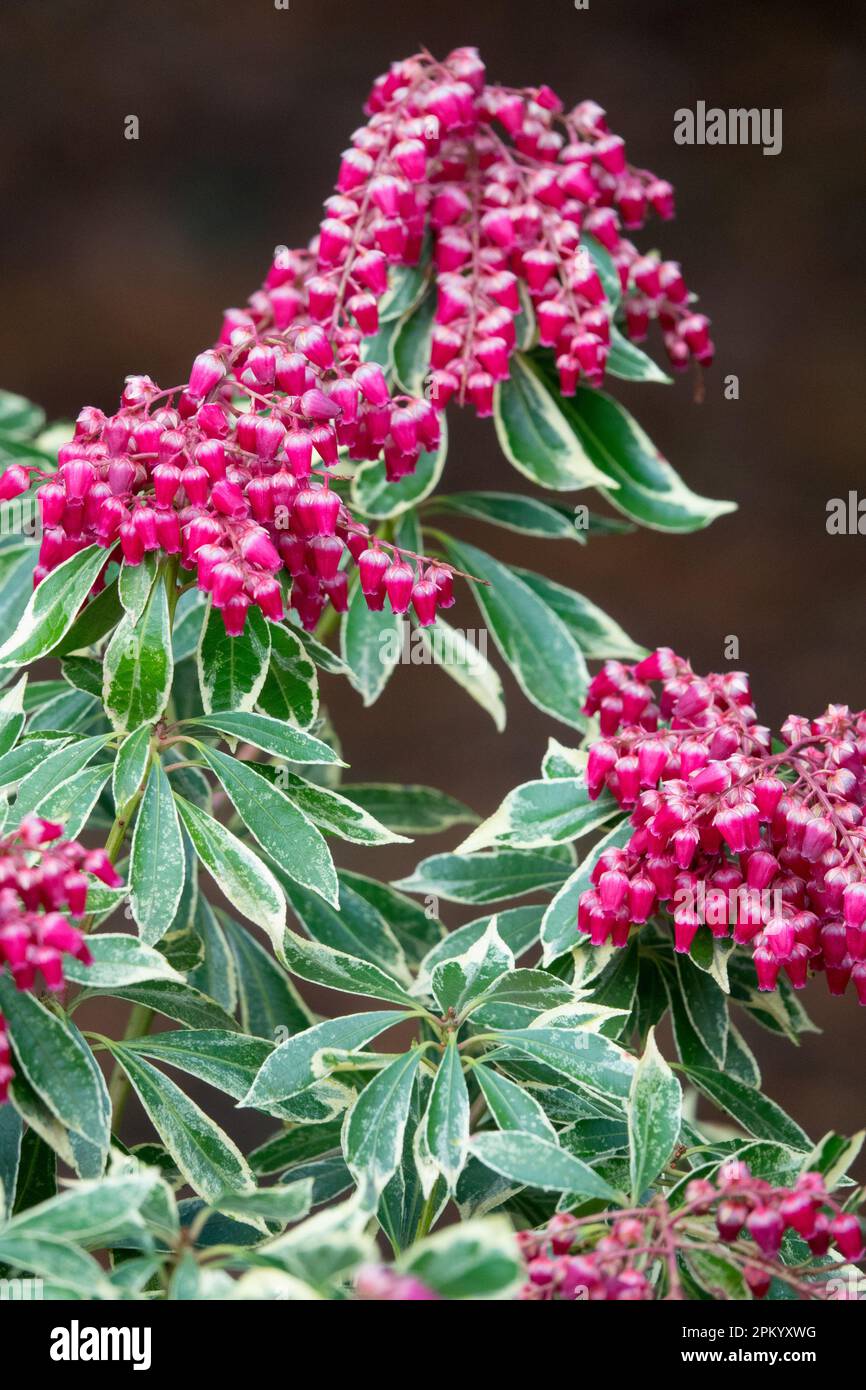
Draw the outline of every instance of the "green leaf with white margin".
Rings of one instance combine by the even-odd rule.
[[[355,584],[351,595],[347,612],[343,616],[341,626],[341,654],[346,666],[350,682],[362,697],[365,707],[373,704],[382,693],[402,653],[402,620],[387,608],[376,613],[368,608],[359,584]]]
[[[399,893],[389,885],[362,875],[342,870],[338,874],[341,883],[349,887],[378,911],[402,946],[405,956],[413,965],[421,962],[432,948],[446,936],[445,929],[434,914],[403,894]]]
[[[289,970],[301,978],[343,992],[377,998],[402,1005],[412,1010],[417,1009],[417,1001],[391,977],[374,964],[316,942],[309,941],[288,930],[284,937],[281,956]]]
[[[150,755],[150,744],[152,733],[151,725],[145,724],[128,735],[118,749],[112,776],[112,791],[116,810],[119,812],[141,788],[147,774]]]
[[[361,1051],[375,1037],[409,1017],[405,1011],[380,1010],[329,1019],[314,1025],[282,1043],[268,1056],[242,1100],[240,1108],[267,1108],[300,1093],[327,1073],[319,1060],[322,1053]]]
[[[319,896],[294,883],[277,866],[275,871],[293,910],[308,936],[314,940],[363,960],[368,960],[408,987],[411,977],[405,957],[398,940],[379,911],[345,882],[340,882],[337,906],[326,902]]]
[[[636,1064],[633,1057],[601,1034],[588,1028],[535,1026],[529,1028],[498,1030],[496,1036],[498,1042],[561,1074],[573,1083],[605,1098],[613,1097],[624,1101],[629,1092]]]
[[[182,1071],[201,1080],[237,1100],[241,1100],[248,1092],[260,1068],[273,1051],[272,1044],[264,1039],[226,1030],[212,1029],[193,1030],[173,1029],[157,1034],[124,1041],[123,1046],[139,1055]]]
[[[518,1248],[513,1228],[506,1218],[488,1217],[464,1222],[435,1233],[412,1246],[398,1259],[396,1266],[400,1273],[414,1276],[446,1300],[507,1300],[513,1297],[525,1276],[525,1265]]]
[[[83,1294],[92,1298],[112,1297],[111,1287],[97,1261],[78,1246],[62,1240],[28,1232],[19,1234],[2,1230],[0,1234],[0,1263],[25,1270],[47,1282],[48,1286],[69,1292],[70,1296],[78,1298]]]
[[[11,1105],[0,1106],[0,1227],[11,1213],[16,1194],[22,1151],[22,1137],[23,1127],[21,1118]]]
[[[63,679],[77,691],[92,695],[101,701],[102,693],[102,661],[95,658],[79,655],[72,655],[65,658],[60,665]]]
[[[177,1085],[128,1048],[118,1043],[110,1043],[111,1053],[119,1062],[162,1141],[190,1186],[207,1201],[223,1200],[227,1193],[255,1191],[255,1179],[246,1160],[232,1140],[184,1094]]]
[[[203,708],[207,714],[223,710],[250,711],[254,708],[267,677],[271,646],[269,624],[256,606],[249,609],[243,633],[236,637],[228,637],[219,611],[210,607],[197,651],[197,666]]]
[[[645,526],[663,531],[688,532],[704,528],[717,518],[735,510],[735,503],[704,498],[690,490],[630,414],[617,402],[602,391],[579,387],[576,397],[562,402],[562,408],[587,453],[607,477],[600,489],[613,506]]]
[[[251,850],[221,824],[191,803],[177,796],[176,805],[200,861],[228,900],[247,918],[263,928],[279,951],[285,926],[286,905],[281,890],[269,868]]]
[[[108,738],[103,734],[66,743],[60,747],[43,744],[41,740],[36,740],[35,745],[42,750],[37,763],[27,774],[20,783],[15,805],[16,815],[19,820],[37,808],[63,783],[74,777],[88,765],[97,752],[103,748]],[[7,755],[10,771],[14,766],[14,760],[18,754],[23,760],[31,745],[25,741]]]
[[[171,927],[183,890],[186,873],[184,845],[173,794],[167,775],[158,757],[154,754],[133,835],[129,872],[131,908],[143,943],[154,946]]]
[[[14,632],[33,595],[33,572],[38,556],[38,543],[21,541],[0,549],[0,632]]]
[[[370,1211],[354,1196],[347,1201],[318,1212],[286,1233],[257,1247],[256,1258],[332,1293],[333,1282],[347,1279],[358,1266],[376,1258],[379,1253],[369,1227]]]
[[[407,836],[399,833],[380,821],[359,802],[329,788],[318,786],[297,774],[290,773],[284,789],[287,796],[305,815],[323,830],[352,843],[372,846],[410,841]]]
[[[494,420],[498,441],[506,457],[518,471],[540,486],[557,491],[569,491],[608,484],[608,479],[593,463],[530,359],[518,352],[511,357],[511,375],[497,385],[494,395]]]
[[[509,1130],[484,1132],[475,1135],[470,1142],[470,1150],[485,1166],[507,1178],[522,1185],[547,1191],[566,1192],[582,1197],[618,1201],[620,1196],[605,1180],[582,1161],[558,1146],[556,1142],[525,1131]]]
[[[481,938],[494,920],[493,916],[486,916],[472,921],[449,932],[433,944],[420,961],[416,983],[412,992],[419,994],[430,993],[432,970],[444,960],[457,958]],[[543,909],[540,905],[508,909],[495,915],[497,929],[502,939],[515,957],[523,955],[538,939]]]
[[[486,632],[472,634],[476,638],[480,635],[484,642],[484,651],[479,643],[460,630],[452,627],[439,616],[432,627],[416,627],[412,641],[419,641],[429,653],[432,660],[490,715],[498,732],[502,732],[506,722],[506,712],[502,690],[502,683],[498,673],[486,657]]]
[[[349,799],[400,837],[439,833],[461,823],[477,824],[478,816],[458,800],[434,788],[411,784],[357,783],[341,785],[341,799]]]
[[[430,507],[438,513],[458,514],[481,520],[519,534],[535,536],[546,539],[569,539],[584,545],[586,539],[575,523],[574,511],[566,505],[549,502],[529,496],[495,491],[485,492],[468,492],[438,496]]]
[[[688,956],[674,951],[673,958],[680,994],[691,1024],[703,1045],[719,1067],[724,1067],[729,1024],[729,1014],[727,998],[715,980],[704,971],[695,966]],[[709,935],[708,928],[703,929]]]
[[[278,720],[290,723],[301,729],[308,729],[317,717],[319,701],[318,681],[315,664],[301,640],[293,631],[281,624],[271,624],[271,654],[267,675],[258,697],[258,706],[266,714]]]
[[[545,712],[574,727],[584,728],[586,723],[581,707],[590,680],[583,653],[564,623],[510,568],[474,546],[446,537],[447,557],[461,569],[485,581],[487,585],[470,582],[478,605],[498,648],[528,699]]]
[[[90,998],[108,996],[136,1003],[192,1028],[215,1028],[231,1031],[240,1031],[237,1022],[222,1006],[189,984],[182,984],[170,979],[155,979],[128,986],[114,985],[106,989],[86,987],[74,1002],[76,1007]]]
[[[16,1065],[42,1101],[63,1126],[86,1141],[88,1151],[85,1176],[97,1176],[104,1166],[110,1143],[111,1106],[103,1077],[91,1050],[72,1021],[47,1009],[30,993],[17,991],[9,975],[0,973],[0,1010],[5,1015],[14,1043]]]
[[[636,662],[646,655],[646,649],[636,644],[612,618],[584,596],[543,576],[516,566],[514,573],[554,611],[572,635],[588,660],[616,659]]]
[[[431,856],[419,863],[411,875],[394,883],[395,887],[404,891],[444,898],[448,901],[477,905],[497,902],[545,889],[559,888],[569,873],[569,866],[561,859],[538,852],[507,849],[467,856],[445,853]]]
[[[106,551],[94,545],[76,553],[48,574],[34,590],[16,629],[0,648],[0,665],[19,666],[31,663],[50,652],[62,639],[73,623],[106,561]]]
[[[457,1016],[470,1003],[485,993],[500,977],[514,969],[514,956],[499,934],[497,928],[497,918],[493,917],[483,935],[462,954],[437,964],[432,973],[432,991],[444,1014],[451,1010]]]
[[[88,937],[88,944],[93,958],[91,964],[86,966],[70,957],[65,961],[65,975],[68,980],[86,987],[108,990],[154,980],[170,980],[183,983],[183,977],[169,963],[161,953],[135,936],[117,933],[97,934]]]
[[[5,1229],[18,1235],[26,1232],[83,1244],[94,1245],[131,1227],[143,1230],[145,1225],[140,1211],[161,1180],[154,1169],[141,1168],[137,1171],[119,1176],[110,1172],[98,1180],[76,1183],[60,1194],[18,1213]]]
[[[14,686],[0,694],[0,757],[8,752],[14,745],[24,725],[24,698],[28,677],[25,672]]]
[[[579,899],[582,893],[591,887],[591,875],[599,856],[609,848],[623,847],[631,837],[633,829],[628,818],[625,818],[596,843],[577,868],[560,888],[545,911],[541,932],[543,948],[543,963],[546,967],[566,952],[579,944],[581,937],[577,930],[577,915]]]
[[[258,1037],[273,1040],[306,1028],[312,1020],[309,1010],[292,983],[287,973],[250,932],[221,912],[218,927],[232,955],[230,986],[235,989],[244,1031]],[[190,977],[192,983],[204,989],[204,981],[196,970]],[[216,996],[225,1007],[235,1007],[220,994]],[[201,933],[202,927],[200,923],[196,929]],[[207,993],[214,994],[213,987]]]
[[[83,830],[103,789],[109,780],[111,769],[110,764],[102,763],[84,769],[61,783],[41,801],[36,809],[41,817],[63,823],[65,839],[75,840]]]
[[[610,350],[605,365],[606,374],[625,380],[665,384],[672,384],[672,378],[659,367],[654,360],[622,333],[613,322],[610,326]]]
[[[143,613],[157,574],[157,561],[155,552],[145,555],[140,564],[133,566],[123,561],[118,578],[118,596],[125,612],[134,625]]]
[[[425,1117],[427,1149],[445,1179],[449,1192],[453,1194],[459,1176],[465,1165],[468,1154],[470,1119],[469,1097],[457,1044],[456,1034],[452,1032],[449,1036],[433,1081]]]
[[[821,1139],[803,1161],[801,1172],[819,1171],[824,1177],[827,1190],[832,1191],[847,1174],[861,1152],[866,1134],[866,1130],[861,1130],[849,1139],[844,1136],[830,1131]]]
[[[280,867],[282,873],[318,894],[335,907],[339,901],[339,890],[336,872],[326,841],[307,816],[284,792],[241,760],[233,758],[217,750],[202,746],[201,754],[218,779],[243,822],[257,841]]]
[[[157,578],[139,616],[128,612],[119,624],[106,649],[103,665],[103,704],[115,730],[125,732],[136,728],[143,723],[154,723],[163,714],[170,696],[174,669],[168,601],[165,584]]]
[[[616,310],[620,304],[622,287],[618,269],[610,252],[591,234],[581,233],[581,251],[586,250],[601,280],[605,295],[612,309]]]
[[[248,1194],[230,1194],[224,1202],[218,1201],[212,1204],[216,1210],[225,1210],[240,1218],[247,1214],[254,1215],[283,1226],[294,1222],[307,1215],[312,1204],[313,1186],[311,1178],[292,1183],[277,1185]]]
[[[559,1142],[554,1128],[541,1106],[528,1090],[507,1078],[489,1066],[477,1063],[471,1071],[478,1083],[490,1114],[499,1129],[524,1131],[555,1143]]]
[[[177,602],[172,634],[173,653],[176,667],[194,656],[200,642],[209,600],[207,595],[197,588],[182,592]]]
[[[760,1139],[766,1139],[787,1145],[801,1152],[808,1152],[812,1147],[811,1141],[801,1127],[774,1102],[759,1091],[723,1073],[687,1066],[685,1070],[689,1080],[710,1100],[729,1115],[749,1133]]]
[[[670,1159],[680,1133],[682,1114],[682,1090],[678,1080],[659,1052],[655,1042],[654,1030],[650,1028],[644,1052],[634,1073],[628,1101],[628,1122],[631,1194],[635,1203],[639,1204],[645,1189],[649,1187]]]
[[[365,462],[356,473],[351,486],[352,509],[378,522],[394,518],[416,506],[433,492],[441,477],[446,459],[448,446],[447,429],[444,415],[439,415],[441,438],[435,451],[422,450],[414,471],[395,481],[388,481],[384,461]]]
[[[429,281],[429,255],[423,255],[416,266],[390,266],[388,287],[379,304],[379,319],[382,324],[407,316],[414,308],[426,292]]]
[[[396,332],[391,347],[391,356],[398,385],[408,394],[419,397],[424,395],[425,380],[430,370],[430,350],[437,300],[437,293],[431,288],[412,311],[405,315]]]
[[[611,794],[605,790],[594,800],[590,799],[585,779],[581,777],[544,779],[529,782],[512,789],[496,812],[473,831],[457,848],[456,853],[468,854],[499,845],[522,849],[542,848],[579,839],[620,814],[620,807]]]
[[[342,1136],[343,1150],[347,1165],[358,1186],[361,1199],[367,1205],[373,1206],[401,1162],[404,1137],[415,1078],[422,1054],[417,1048],[398,1058],[375,1076],[362,1091],[347,1114]]]
[[[213,729],[225,735],[230,740],[246,743],[287,761],[300,764],[331,764],[344,766],[338,755],[330,745],[306,732],[268,715],[232,710],[225,710],[186,722],[201,728]]]

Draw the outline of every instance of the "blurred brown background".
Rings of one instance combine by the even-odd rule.
[[[670,643],[705,668],[722,666],[724,638],[735,633],[765,719],[776,724],[791,710],[813,715],[831,700],[865,705],[863,538],[826,535],[826,502],[863,485],[862,171],[866,124],[863,27],[853,7],[782,0],[705,5],[667,0],[593,0],[581,11],[568,0],[440,0],[433,6],[405,0],[291,0],[287,11],[268,0],[41,0],[38,5],[6,0],[0,65],[0,263],[3,267],[0,384],[40,401],[52,416],[73,416],[84,401],[112,409],[125,373],[145,370],[167,386],[181,380],[194,353],[213,337],[223,306],[241,302],[261,277],[275,243],[302,244],[312,232],[373,76],[423,43],[439,54],[462,42],[479,45],[492,77],[519,85],[548,82],[570,102],[590,95],[604,106],[635,161],[671,179],[678,194],[678,220],[637,239],[679,259],[713,321],[719,356],[702,407],[691,400],[691,380],[618,392],[697,492],[738,500],[740,512],[689,538],[645,532],[579,547],[539,543],[480,528],[471,538],[588,593],[645,644]],[[327,693],[355,777],[439,784],[487,814],[516,781],[535,775],[547,738],[570,733],[530,707],[507,676],[509,727],[504,737],[441,671],[403,667],[372,712],[335,680]],[[850,1131],[862,1124],[865,1018],[852,999],[829,1001],[820,981],[809,992],[810,1010],[827,1031],[795,1050],[753,1030],[769,1091],[816,1137],[832,1126]],[[783,108],[783,151],[773,159],[756,148],[680,147],[673,142],[673,112],[702,100],[711,105]],[[519,487],[486,423],[453,420],[447,487]],[[428,849],[450,847],[457,835],[411,848],[343,856],[343,862],[385,878],[404,872]],[[721,380],[730,372],[740,377],[740,401],[724,400]],[[459,622],[477,625],[470,598],[462,595]],[[140,120],[140,140],[124,140],[124,117]],[[236,1136],[258,1120],[239,1116],[229,1124]],[[450,926],[473,915],[444,908]]]

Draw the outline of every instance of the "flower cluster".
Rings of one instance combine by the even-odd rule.
[[[420,1280],[410,1275],[402,1275],[390,1267],[382,1265],[368,1265],[361,1268],[355,1278],[355,1292],[360,1299],[367,1301],[430,1301],[437,1300],[439,1296]]]
[[[247,389],[249,409],[209,396],[225,378],[226,363],[215,350],[201,353],[175,407],[147,376],[128,378],[118,412],[109,417],[90,406],[78,416],[74,439],[60,448],[54,476],[16,464],[0,480],[0,494],[9,497],[30,486],[30,472],[44,479],[37,493],[43,530],[35,583],[73,554],[94,543],[134,567],[150,552],[176,557],[221,613],[229,636],[242,633],[251,604],[274,622],[284,617],[284,594],[279,575],[291,578],[291,602],[306,629],[314,628],[328,600],[341,612],[347,607],[348,581],[343,556],[366,557],[368,572],[376,571],[376,585],[363,588],[371,607],[381,607],[387,595],[395,612],[405,613],[412,601],[422,624],[432,624],[437,607],[452,603],[452,570],[382,546],[351,514],[331,485],[329,470],[337,461],[338,429],[334,419],[346,409],[317,386],[307,386],[301,358],[301,379],[289,382],[298,392],[269,402],[269,413],[255,413],[257,394]],[[377,396],[388,389],[380,368],[368,363],[357,370],[358,395]],[[417,409],[429,441],[439,426],[434,409],[423,401]],[[310,430],[298,426],[312,419],[321,422]],[[313,467],[314,449],[323,467]]]
[[[474,49],[457,49],[441,64],[425,53],[397,63],[375,82],[366,108],[368,121],[353,134],[316,238],[307,249],[278,251],[262,285],[243,308],[227,310],[217,343],[196,358],[186,384],[163,391],[147,376],[128,377],[118,411],[108,417],[92,406],[79,413],[74,439],[60,449],[56,475],[15,463],[0,479],[0,501],[15,497],[38,478],[43,535],[35,581],[93,542],[134,566],[150,551],[177,557],[221,612],[229,635],[241,633],[251,604],[274,622],[283,617],[286,592],[304,627],[314,628],[328,601],[340,612],[347,607],[347,558],[365,557],[361,590],[373,609],[388,601],[401,614],[412,604],[424,626],[451,602],[452,569],[376,543],[330,485],[341,450],[351,461],[382,460],[390,482],[414,471],[422,451],[436,451],[442,433],[438,413],[453,395],[490,416],[495,385],[509,375],[509,359],[518,342],[518,319],[534,319],[539,343],[553,350],[563,394],[602,383],[615,310],[583,235],[591,235],[611,255],[620,279],[624,330],[634,339],[644,338],[650,318],[659,320],[673,365],[712,360],[707,320],[695,312],[678,264],[640,253],[624,232],[639,228],[650,208],[665,219],[674,213],[671,185],[627,163],[623,139],[610,133],[602,108],[585,101],[569,111],[549,87],[514,89],[487,83],[484,66]],[[376,334],[391,267],[418,264],[429,240],[437,290],[426,399],[393,392],[380,365],[365,357],[364,339]]]
[[[88,872],[112,887],[121,882],[104,850],[87,850],[76,841],[58,841],[64,827],[31,814],[24,818],[17,829],[0,840],[0,969],[7,968],[19,990],[33,990],[40,985],[52,993],[64,989],[63,957],[67,954],[88,965],[92,959],[82,932],[68,919],[85,915],[88,892]],[[0,1015],[0,1104],[7,1099],[8,1085],[13,1075],[4,1021]]]
[[[595,945],[625,946],[631,930],[664,908],[673,916],[676,951],[687,953],[702,923],[716,936],[751,945],[760,990],[773,990],[783,969],[795,989],[803,988],[811,971],[823,971],[832,994],[843,994],[852,978],[861,1004],[866,1003],[866,713],[832,705],[816,720],[791,715],[782,727],[784,751],[771,752],[770,730],[758,723],[746,673],[695,675],[688,662],[663,647],[632,667],[610,660],[591,683],[585,710],[597,716],[603,738],[589,749],[586,777],[591,798],[607,789],[630,814],[633,831],[626,847],[605,849],[592,872],[593,887],[580,895],[578,925]],[[660,682],[658,698],[651,683]]]
[[[731,1160],[722,1165],[714,1181],[696,1178],[686,1185],[683,1205],[672,1209],[663,1199],[650,1206],[621,1213],[612,1211],[578,1219],[564,1212],[552,1217],[544,1231],[522,1231],[518,1237],[526,1262],[527,1280],[520,1297],[526,1300],[627,1301],[654,1299],[664,1286],[668,1297],[682,1297],[676,1257],[715,1252],[739,1270],[753,1297],[764,1298],[774,1277],[787,1283],[803,1298],[825,1297],[820,1268],[808,1271],[805,1279],[780,1261],[783,1236],[789,1231],[806,1242],[813,1258],[823,1258],[833,1245],[845,1261],[858,1262],[866,1255],[860,1221],[852,1212],[843,1211],[827,1191],[820,1172],[803,1173],[792,1188],[775,1186],[753,1176],[743,1160]],[[712,1292],[720,1299],[731,1295],[720,1288]]]
[[[314,367],[342,378],[358,370],[363,336],[376,333],[389,264],[415,265],[429,239],[436,279],[437,301],[427,384],[429,397],[439,409],[453,397],[471,402],[480,416],[490,416],[495,384],[509,375],[509,359],[518,342],[517,318],[531,303],[540,345],[553,349],[563,394],[573,395],[579,379],[591,386],[602,384],[614,309],[584,238],[591,235],[610,255],[620,279],[624,331],[636,342],[645,339],[651,319],[659,322],[672,366],[683,369],[691,358],[707,366],[714,356],[707,319],[696,312],[679,264],[641,253],[625,233],[641,229],[649,211],[666,220],[674,215],[672,185],[627,162],[624,139],[610,132],[604,110],[587,100],[569,110],[550,86],[516,89],[487,82],[485,66],[474,48],[459,48],[440,63],[425,53],[396,63],[375,81],[365,109],[368,116],[342,157],[336,189],[311,250],[282,251],[245,309],[227,312],[220,342],[236,346],[235,372],[243,383],[265,391],[274,386],[273,349],[315,347]],[[341,435],[351,458],[377,458],[383,445],[389,478],[411,471],[429,421],[419,424],[420,402],[407,398],[389,404],[384,391],[358,420],[352,380],[339,385],[351,408]]]

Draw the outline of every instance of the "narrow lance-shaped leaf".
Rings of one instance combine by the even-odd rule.
[[[376,1200],[399,1165],[415,1076],[421,1059],[420,1049],[414,1049],[397,1059],[374,1077],[360,1094],[347,1116],[343,1134],[343,1148],[347,1164],[358,1186],[362,1201],[370,1205]]]
[[[432,661],[462,688],[492,719],[498,732],[502,732],[506,723],[506,712],[500,676],[486,656],[486,630],[466,633],[450,626],[439,616],[433,628],[417,628],[415,636],[429,652]]]
[[[265,929],[278,950],[285,926],[285,900],[270,869],[234,835],[212,817],[184,799],[177,797],[176,804],[181,818],[201,862],[229,901],[245,916]]]
[[[105,652],[103,668],[103,704],[115,729],[123,732],[157,720],[165,710],[171,690],[174,669],[168,601],[165,585],[159,577],[154,584],[139,616],[128,611],[117,628]]]
[[[569,425],[555,397],[546,388],[531,361],[518,352],[512,359],[510,377],[496,386],[494,416],[497,436],[504,454],[520,472],[542,487],[566,491],[603,484],[606,478],[596,467]]]
[[[323,837],[300,808],[282,791],[240,759],[233,758],[217,750],[202,746],[201,754],[219,780],[244,823],[258,842],[270,855],[288,877],[319,894],[335,906],[339,900],[338,882],[329,849]]]
[[[341,654],[346,665],[351,683],[361,695],[365,706],[372,705],[381,694],[400,657],[402,649],[402,620],[386,608],[379,612],[373,612],[368,608],[359,585],[356,585],[351,595],[348,608],[341,625]]]
[[[220,612],[211,607],[204,625],[197,653],[200,690],[204,709],[207,714],[222,710],[240,711],[253,709],[266,679],[270,652],[269,625],[257,607],[250,607],[243,633],[236,637],[227,637]]]
[[[583,728],[586,722],[582,710],[583,699],[590,680],[582,652],[563,622],[509,567],[468,543],[448,538],[445,543],[448,557],[455,565],[487,583],[472,585],[476,600],[497,646],[528,699],[544,711],[574,727]]]
[[[523,1185],[549,1191],[568,1192],[586,1198],[599,1198],[610,1201],[619,1201],[618,1194],[605,1180],[582,1161],[558,1146],[555,1142],[532,1133],[510,1130],[481,1133],[473,1137],[470,1144],[471,1152],[486,1166],[505,1177]]]
[[[628,1123],[631,1190],[633,1200],[639,1204],[644,1191],[654,1180],[670,1158],[679,1135],[681,1123],[682,1095],[680,1083],[659,1052],[651,1028],[644,1052],[635,1071],[628,1099]]]
[[[139,928],[141,940],[152,946],[163,937],[171,926],[183,891],[186,869],[183,839],[173,795],[166,773],[158,757],[154,755],[133,835],[129,875],[132,911]]]
[[[124,1070],[150,1119],[180,1171],[196,1192],[207,1200],[222,1200],[227,1192],[248,1192],[255,1189],[255,1179],[249,1166],[232,1140],[186,1096],[183,1091],[148,1062],[120,1044],[112,1044],[112,1051]]]
[[[425,1118],[428,1151],[440,1170],[452,1193],[468,1156],[470,1107],[466,1082],[457,1045],[456,1033],[451,1032],[434,1078]]]
[[[405,1011],[381,1010],[345,1016],[320,1022],[280,1044],[265,1061],[243,1100],[243,1106],[265,1108],[299,1093],[324,1074],[324,1070],[315,1066],[317,1056],[323,1052],[332,1051],[356,1052],[360,1050],[381,1033],[408,1017]]]
[[[34,590],[16,629],[0,648],[0,665],[19,666],[31,663],[50,652],[61,640],[74,622],[79,609],[85,600],[106,561],[106,551],[95,545],[78,552],[51,571]]]
[[[111,1109],[104,1080],[90,1049],[73,1023],[48,1010],[31,994],[16,990],[7,973],[0,975],[0,1008],[9,1026],[14,1043],[17,1065],[37,1094],[62,1125],[82,1138],[92,1148],[96,1165],[86,1175],[95,1177],[101,1170],[109,1146]]]

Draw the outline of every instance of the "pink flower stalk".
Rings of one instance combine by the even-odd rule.
[[[86,911],[89,872],[111,887],[121,882],[104,850],[89,850],[75,841],[60,841],[63,826],[29,814],[15,831],[0,839],[0,969],[7,968],[18,989],[32,991],[40,987],[56,994],[65,988],[63,957],[68,954],[87,965],[92,958],[82,933],[69,919],[81,919]],[[13,1076],[4,1019],[0,1016],[0,1104],[8,1098],[8,1086]]]
[[[683,1203],[673,1209],[662,1201],[626,1214],[614,1210],[583,1218],[557,1212],[542,1231],[520,1231],[517,1238],[526,1262],[527,1281],[518,1297],[530,1301],[630,1301],[682,1296],[677,1288],[665,1287],[664,1270],[670,1278],[671,1254],[698,1249],[719,1256],[739,1268],[754,1297],[764,1298],[774,1277],[792,1286],[801,1298],[829,1297],[821,1281],[833,1268],[789,1272],[779,1258],[782,1236],[788,1230],[806,1241],[814,1258],[823,1258],[833,1242],[846,1260],[857,1262],[865,1257],[861,1224],[854,1213],[840,1211],[818,1172],[803,1173],[792,1188],[776,1187],[753,1176],[745,1163],[736,1160],[723,1164],[713,1180],[696,1178],[687,1184]]]
[[[604,851],[592,872],[592,886],[579,898],[578,925],[594,945],[626,946],[632,929],[660,911],[673,917],[676,951],[687,952],[701,927],[751,948],[760,990],[775,990],[782,971],[796,990],[804,987],[811,972],[824,972],[831,994],[843,994],[852,978],[860,1004],[866,1004],[866,715],[835,704],[814,721],[791,715],[781,730],[786,750],[772,754],[769,730],[758,722],[745,672],[697,676],[684,659],[663,647],[632,667],[609,660],[591,683],[584,712],[597,716],[603,738],[590,747],[586,775],[591,798],[606,788],[631,815],[633,832],[626,847]]]

